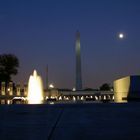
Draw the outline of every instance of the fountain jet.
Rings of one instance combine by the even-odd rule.
[[[36,70],[34,70],[33,73],[34,74],[30,76],[28,84],[28,94],[27,96],[28,104],[39,104],[43,103],[43,86],[41,77],[38,75]]]

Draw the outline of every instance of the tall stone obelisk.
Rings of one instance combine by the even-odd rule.
[[[80,40],[80,33],[78,30],[76,33],[76,90],[82,90],[82,79],[81,64],[81,55]]]

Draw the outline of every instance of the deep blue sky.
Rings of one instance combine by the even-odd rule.
[[[106,82],[111,83],[116,79],[124,76],[136,74],[140,74],[140,0],[0,0],[0,53],[13,53],[19,58],[20,62],[19,74],[14,77],[14,81],[22,84],[27,83],[30,74],[32,73],[33,69],[37,69],[41,76],[42,76],[45,84],[45,69],[47,64],[49,67],[49,82],[60,88],[72,88],[75,84],[75,33],[78,29],[81,34],[82,65],[83,83],[83,87],[88,87],[95,88]],[[117,36],[118,32],[123,32],[125,35],[125,39],[121,40]]]

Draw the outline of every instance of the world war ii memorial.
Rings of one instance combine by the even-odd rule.
[[[140,140],[140,67],[139,63],[140,57],[140,43],[139,38],[140,34],[139,30],[140,20],[140,2],[136,1],[114,1],[110,0],[92,1],[81,1],[77,0],[65,1],[41,1],[37,0],[33,1],[28,0],[20,1],[1,1],[0,4],[0,140]]]

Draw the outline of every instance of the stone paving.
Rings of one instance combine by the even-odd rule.
[[[91,104],[58,104],[50,105],[46,104],[42,105],[0,105],[0,140],[140,140],[140,103],[115,104],[113,103],[95,103]]]

